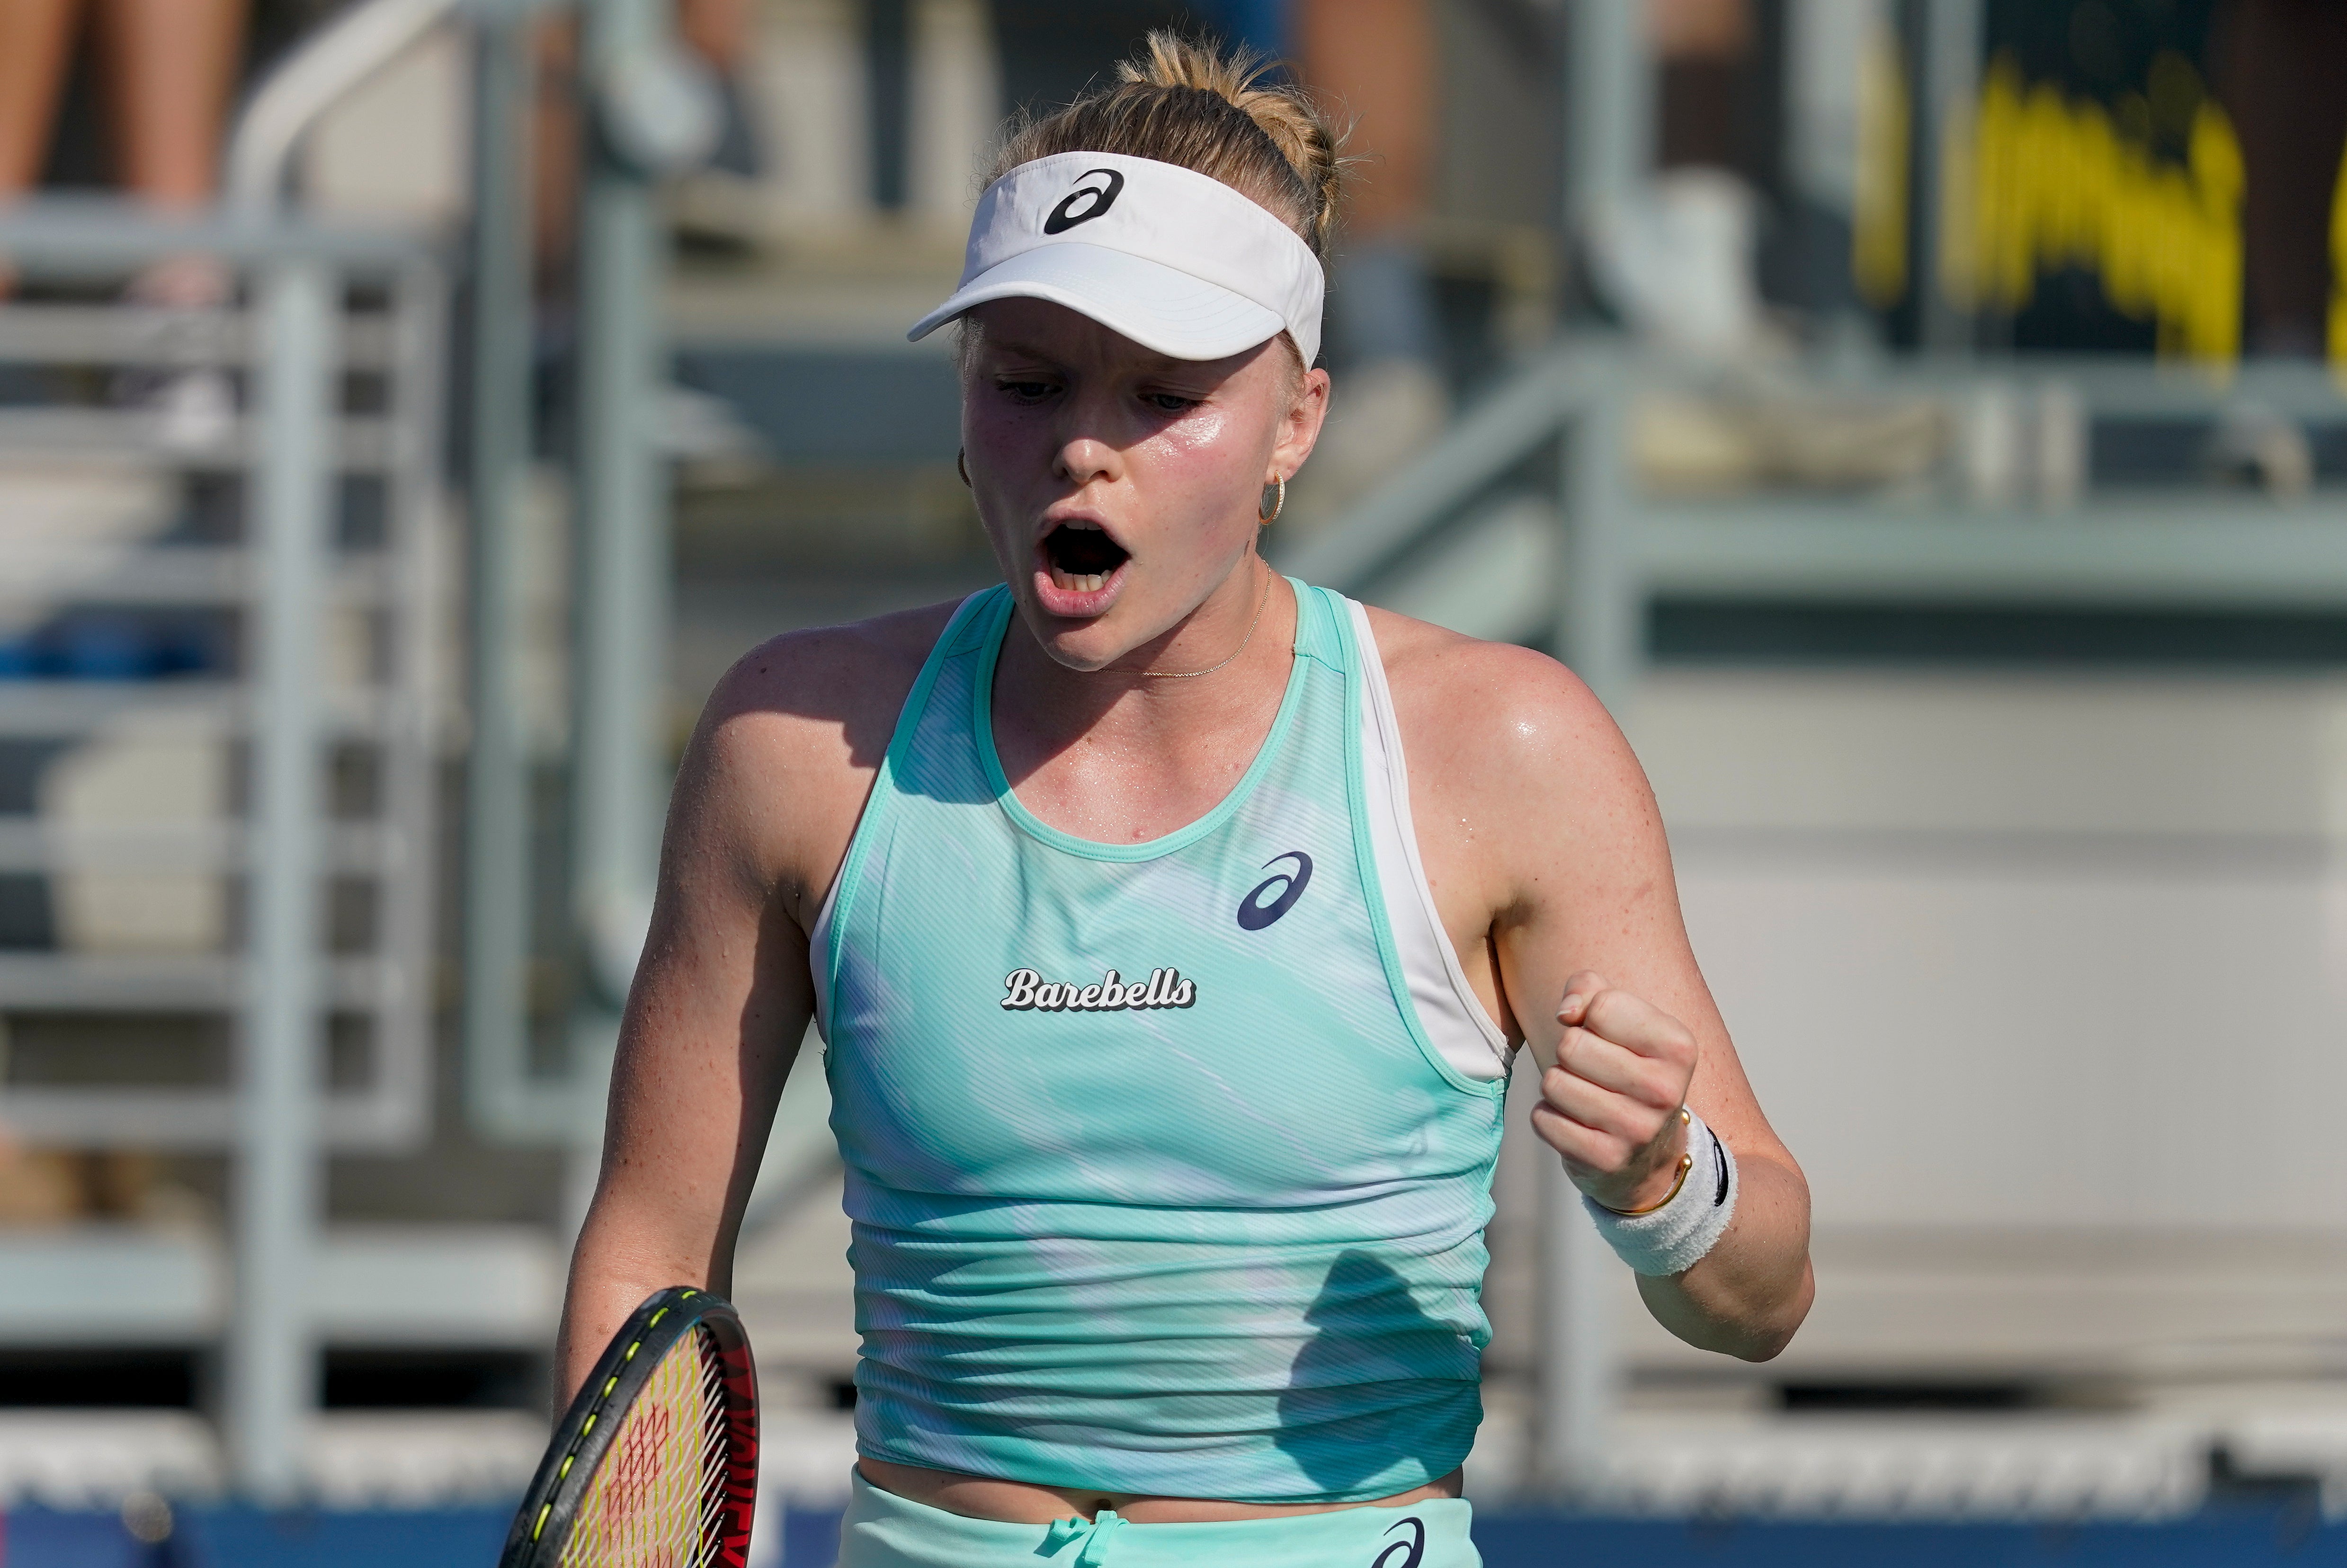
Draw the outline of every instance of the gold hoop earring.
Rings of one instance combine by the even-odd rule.
[[[1263,487],[1264,497],[1272,500],[1267,513],[1259,498],[1258,518],[1259,525],[1266,527],[1276,521],[1284,508],[1286,491],[1286,480],[1284,476],[1275,475],[1275,481]]]
[[[968,487],[973,487],[966,466],[966,449],[957,449],[957,470],[962,483]]]

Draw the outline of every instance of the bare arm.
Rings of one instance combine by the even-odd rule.
[[[1553,661],[1521,649],[1462,643],[1448,651],[1444,702],[1425,705],[1441,754],[1463,760],[1445,770],[1445,807],[1475,843],[1501,992],[1543,1071],[1533,1129],[1563,1156],[1575,1185],[1600,1204],[1628,1212],[1659,1201],[1671,1188],[1685,1140],[1676,1108],[1688,1104],[1737,1155],[1742,1189],[1730,1229],[1699,1263],[1676,1276],[1638,1278],[1642,1296],[1657,1320],[1689,1344],[1755,1360],[1778,1353],[1805,1317],[1814,1291],[1808,1253],[1809,1194],[1800,1169],[1764,1117],[1686,939],[1662,822],[1644,774],[1612,719],[1582,683]]]
[[[863,624],[779,637],[742,660],[713,693],[683,760],[671,800],[652,922],[623,1017],[597,1191],[574,1254],[557,1362],[558,1389],[566,1401],[629,1312],[654,1289],[682,1284],[730,1294],[734,1243],[783,1087],[814,1009],[807,939],[850,838],[903,699],[952,607],[944,605]]]
[[[760,750],[755,714],[720,712],[715,702],[687,753],[672,799],[653,918],[622,1021],[597,1192],[573,1255],[557,1366],[560,1400],[566,1403],[612,1333],[643,1296],[672,1284],[729,1292],[733,1243],[777,1102],[813,1007],[805,936],[788,911],[761,825],[752,764]]]

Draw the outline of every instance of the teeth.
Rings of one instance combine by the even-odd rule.
[[[1065,590],[1092,592],[1100,590],[1105,587],[1111,574],[1099,573],[1086,574],[1072,574],[1065,572],[1056,567],[1051,567],[1051,574],[1054,586]]]

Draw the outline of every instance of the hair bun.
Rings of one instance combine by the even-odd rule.
[[[1338,135],[1301,87],[1262,81],[1278,64],[1245,47],[1225,50],[1164,29],[1151,32],[1138,58],[1120,63],[1118,74],[1121,82],[1163,88],[1188,88],[1214,94],[1246,115],[1271,140],[1315,198],[1308,237],[1317,251],[1324,251],[1335,223],[1341,184]]]
[[[1150,34],[1137,56],[1119,64],[1115,84],[1093,89],[1050,116],[1015,122],[988,179],[1038,158],[1068,151],[1112,152],[1175,163],[1228,183],[1289,223],[1325,261],[1335,229],[1341,187],[1340,136],[1302,87],[1262,80],[1275,64],[1249,49],[1225,49],[1160,29]]]

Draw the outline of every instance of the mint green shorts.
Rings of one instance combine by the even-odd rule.
[[[857,1474],[843,1523],[837,1568],[1480,1568],[1481,1559],[1470,1537],[1471,1505],[1463,1499],[1433,1500],[1403,1507],[1359,1506],[1306,1515],[1204,1523],[1133,1523],[1106,1510],[1091,1522],[1075,1517],[1048,1525],[1014,1524],[968,1518],[912,1501],[872,1486]]]

